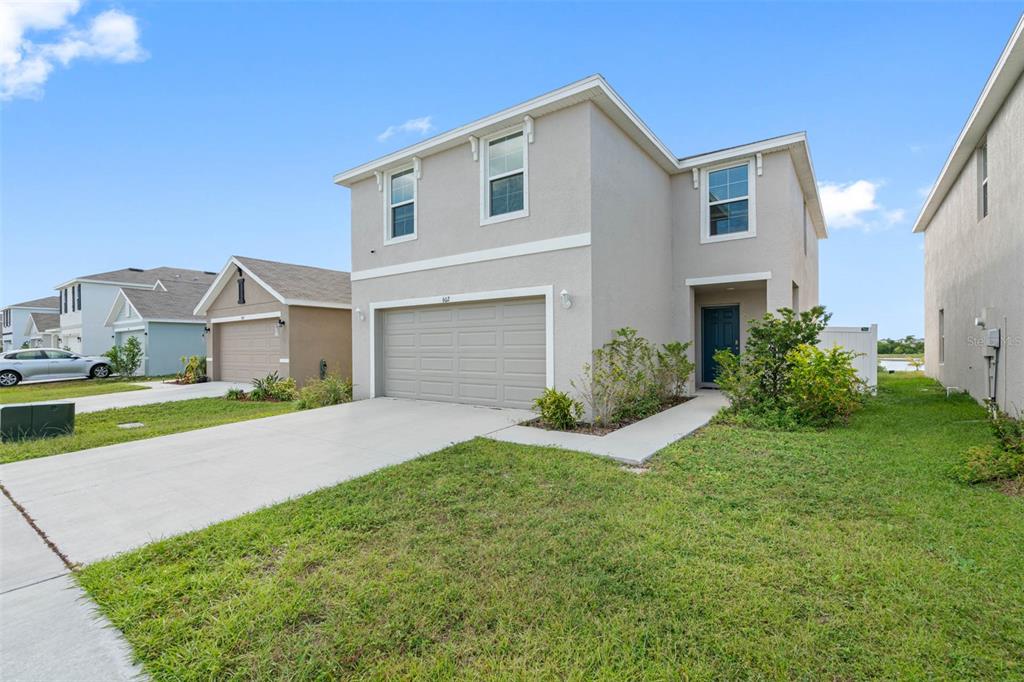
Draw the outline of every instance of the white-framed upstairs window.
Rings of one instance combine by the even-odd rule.
[[[387,173],[385,177],[386,208],[384,244],[393,244],[417,238],[416,227],[417,217],[416,202],[417,182],[415,168],[409,167]]]
[[[485,225],[529,216],[528,187],[528,146],[524,129],[519,127],[514,129],[506,130],[481,140],[482,153],[481,164],[481,225]]]
[[[733,162],[701,170],[700,188],[701,194],[701,243],[707,243],[752,237],[756,236],[755,205],[755,163],[754,158],[739,162]]]

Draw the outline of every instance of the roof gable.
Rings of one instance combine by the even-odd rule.
[[[251,279],[275,299],[284,305],[298,305],[346,309],[351,307],[351,288],[350,273],[327,269],[238,256],[232,256],[202,297],[194,309],[195,315],[204,315],[220,293],[229,283],[236,269],[240,269]]]

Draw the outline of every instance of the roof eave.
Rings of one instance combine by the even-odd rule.
[[[937,180],[929,194],[911,231],[917,233],[925,231],[958,177],[1008,96],[1024,73],[1024,14],[1022,14],[1006,46],[1001,54],[941,170]]]

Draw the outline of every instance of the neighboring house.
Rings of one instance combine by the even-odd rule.
[[[326,372],[348,379],[351,375],[351,291],[349,273],[238,256],[232,256],[194,309],[194,314],[205,318],[208,331],[206,339],[207,372],[214,380],[248,381],[277,371],[281,377],[293,377],[301,387],[307,379],[320,377],[322,365]]]
[[[190,282],[209,285],[216,273],[169,267],[159,267],[150,269],[129,268],[75,278],[55,287],[59,293],[60,323],[60,346],[74,352],[86,355],[99,355],[110,349],[113,344],[113,330],[107,323],[107,317],[115,299],[122,289],[154,290],[159,283]]]
[[[28,322],[24,331],[30,348],[56,348],[59,343],[59,313],[55,311],[51,313],[35,312],[30,313]]]
[[[546,385],[568,390],[595,349],[611,339],[615,329],[630,325],[652,341],[693,340],[699,385],[714,384],[714,349],[744,347],[748,321],[780,307],[809,308],[818,302],[818,240],[827,235],[805,134],[798,133],[686,158],[675,157],[600,76],[594,76],[334,176],[337,184],[350,188],[352,212],[353,366],[356,397],[390,396],[527,408]]]
[[[925,372],[946,386],[963,388],[978,400],[993,398],[1003,410],[1018,414],[1024,410],[1024,79],[1024,21],[1022,17],[989,78],[915,224],[914,232],[924,232],[925,272]]]
[[[27,332],[30,316],[34,313],[54,313],[58,312],[59,299],[56,295],[7,306],[0,310],[0,322],[2,322],[2,350],[6,351],[21,348],[26,342],[30,340]]]
[[[123,288],[118,291],[104,324],[112,330],[111,344],[122,345],[131,337],[137,338],[144,353],[143,360],[137,374],[155,376],[172,374],[182,370],[182,357],[193,356],[204,357],[206,352],[205,329],[205,318],[196,316],[193,311],[209,287],[212,277],[207,277],[200,281],[161,281],[154,289]]]

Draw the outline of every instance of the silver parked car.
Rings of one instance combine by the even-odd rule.
[[[108,359],[104,357],[84,356],[60,349],[22,349],[3,353],[0,357],[0,387],[14,386],[24,380],[36,380],[61,379],[78,377],[107,378],[111,373]]]

